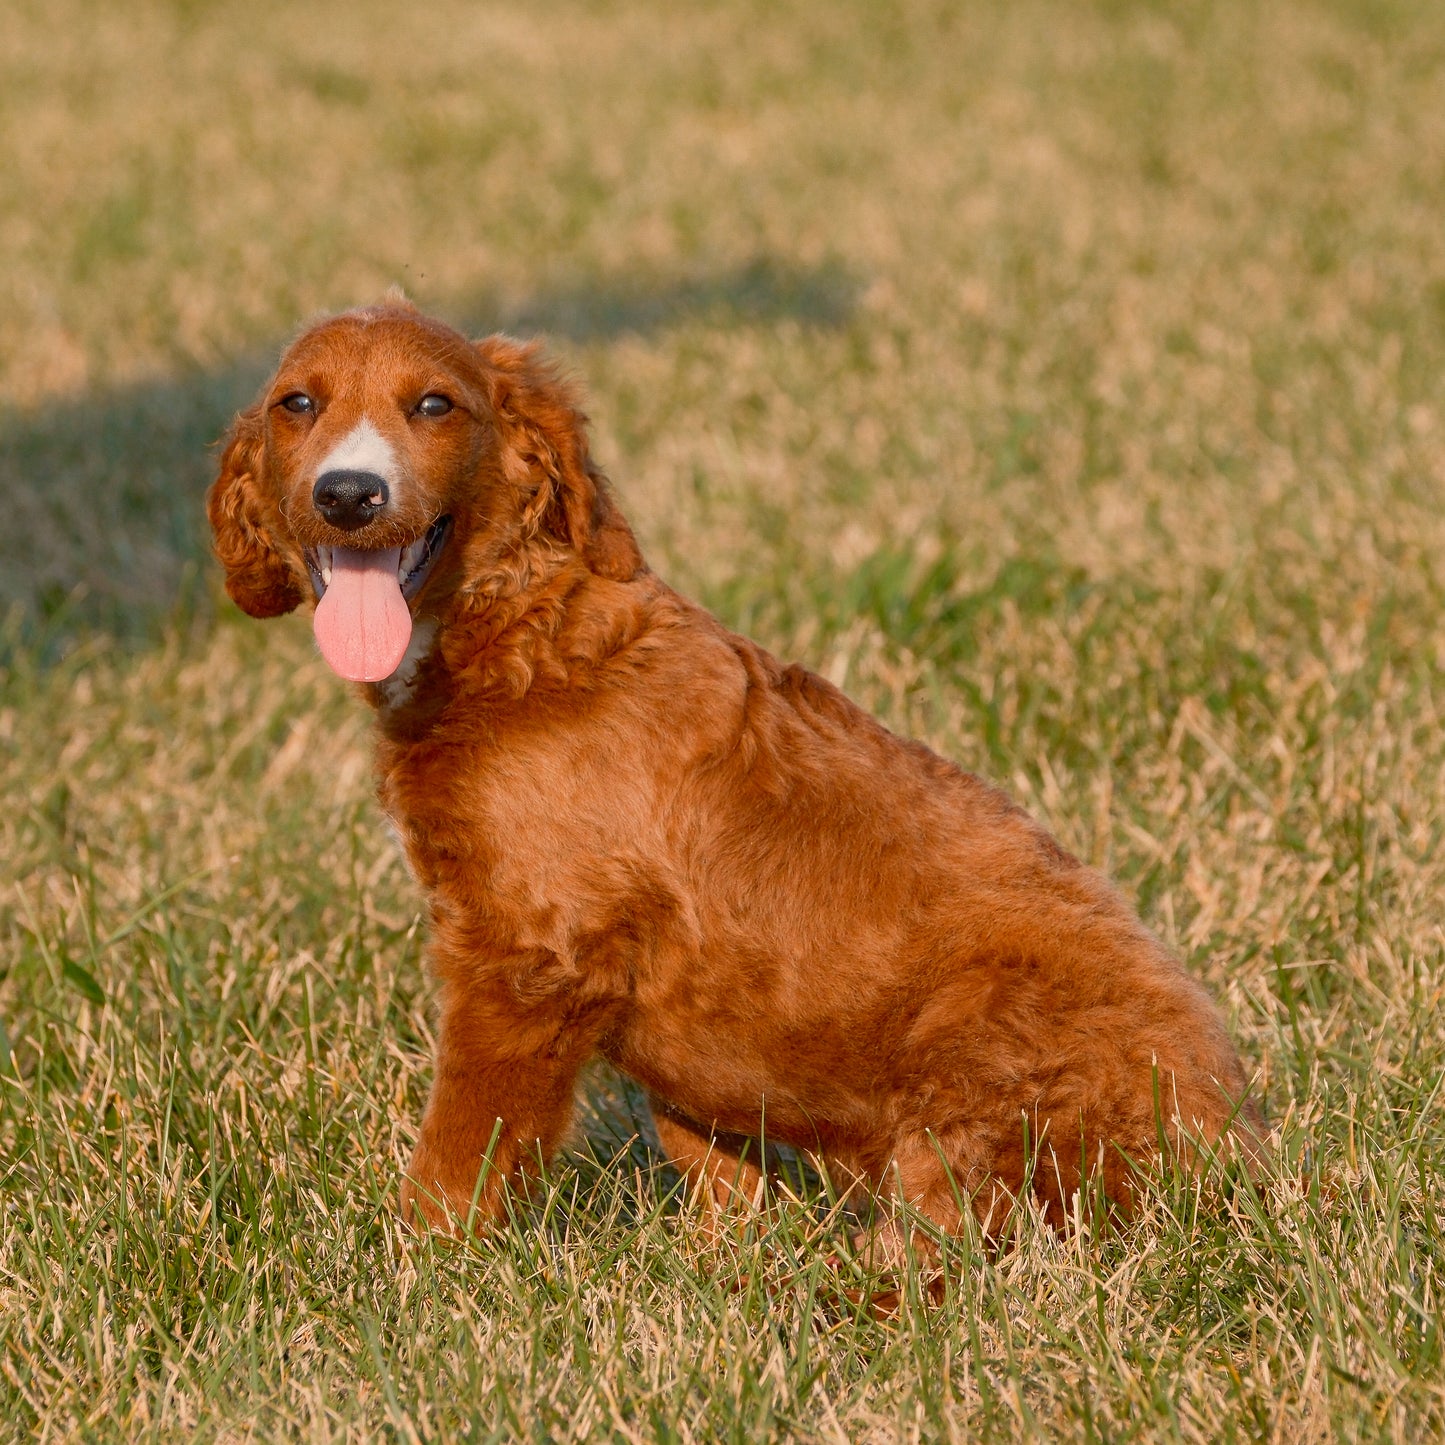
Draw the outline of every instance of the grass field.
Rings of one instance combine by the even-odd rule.
[[[1445,8],[1428,0],[1037,0],[671,4],[222,4],[15,0],[0,10],[0,672],[0,1424],[26,1440],[1437,1440],[1445,1431],[1445,849]],[[544,332],[589,393],[599,455],[657,570],[780,653],[818,667],[891,724],[1009,787],[1082,856],[1110,870],[1221,1001],[1275,1123],[1278,1177],[1225,1206],[1164,1180],[1124,1229],[1056,1237],[1024,1219],[1009,1250],[953,1249],[945,1299],[878,1320],[847,1297],[874,1288],[820,1195],[783,1200],[736,1246],[709,1245],[640,1131],[626,1082],[596,1072],[544,1197],[475,1249],[406,1241],[391,1210],[429,1079],[422,908],[369,796],[367,717],[316,656],[304,618],[255,624],[224,603],[200,527],[211,445],[301,319],[378,297],[392,283],[467,328]]]

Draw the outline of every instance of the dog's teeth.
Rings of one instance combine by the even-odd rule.
[[[321,570],[321,574],[323,585],[329,586],[332,579],[332,568],[329,566],[323,566]]]

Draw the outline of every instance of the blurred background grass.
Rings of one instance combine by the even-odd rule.
[[[10,1420],[50,1437],[342,1437],[797,1438],[1433,1438],[1442,1421],[1439,1081],[1445,1072],[1441,687],[1445,625],[1445,6],[1404,0],[1024,0],[1008,4],[869,3],[288,5],[11,0],[0,23],[0,601],[10,608],[0,650],[0,1046],[6,1070],[0,1360]],[[250,624],[221,598],[199,509],[215,442],[299,323],[397,284],[466,329],[544,333],[589,394],[597,452],[657,569],[776,650],[822,669],[890,723],[1009,786],[1077,851],[1113,872],[1222,1000],[1305,1185],[1278,1184],[1269,1215],[1211,1235],[1174,1191],[1124,1239],[1067,1245],[1034,1235],[1003,1261],[973,1261],[942,1313],[821,1326],[812,1215],[798,1213],[749,1259],[720,1264],[662,1204],[667,1178],[595,1166],[633,1127],[616,1080],[593,1081],[581,1152],[559,1167],[561,1210],[481,1255],[401,1254],[386,1205],[428,1082],[417,898],[369,802],[366,719],[315,658],[304,620]],[[773,1296],[727,1290],[740,1276],[774,1280]]]
[[[5,130],[0,338],[4,593],[55,608],[79,584],[112,626],[169,603],[198,546],[194,497],[208,476],[203,448],[250,395],[280,343],[303,318],[375,297],[393,282],[464,326],[550,332],[595,397],[600,443],[656,553],[715,577],[756,551],[757,509],[807,510],[818,551],[949,526],[989,570],[1017,549],[1051,547],[1095,575],[1235,564],[1266,534],[1288,528],[1316,552],[1344,545],[1335,502],[1400,513],[1402,538],[1439,495],[1438,401],[1445,290],[1439,203],[1445,114],[1435,100],[1442,40],[1429,5],[1025,4],[1006,6],[430,6],[422,16],[383,7],[154,5],[9,7],[0,21],[0,110]]]

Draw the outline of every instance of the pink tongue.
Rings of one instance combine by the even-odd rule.
[[[356,681],[379,681],[391,675],[399,665],[411,637],[412,619],[397,578],[401,548],[365,551],[333,547],[331,579],[315,611],[313,623],[315,638],[326,661],[341,677]]]

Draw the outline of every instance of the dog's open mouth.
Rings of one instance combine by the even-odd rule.
[[[318,599],[312,627],[324,658],[341,677],[357,681],[379,681],[391,676],[402,660],[411,637],[412,621],[408,603],[420,590],[445,545],[451,526],[451,517],[442,517],[409,546],[366,550],[340,547],[307,548],[304,555]]]
[[[416,595],[429,574],[448,537],[452,524],[451,516],[443,516],[431,525],[425,534],[400,551],[397,569],[397,579],[403,597],[408,601]],[[304,555],[318,602],[324,595],[333,577],[333,547],[305,548]]]

